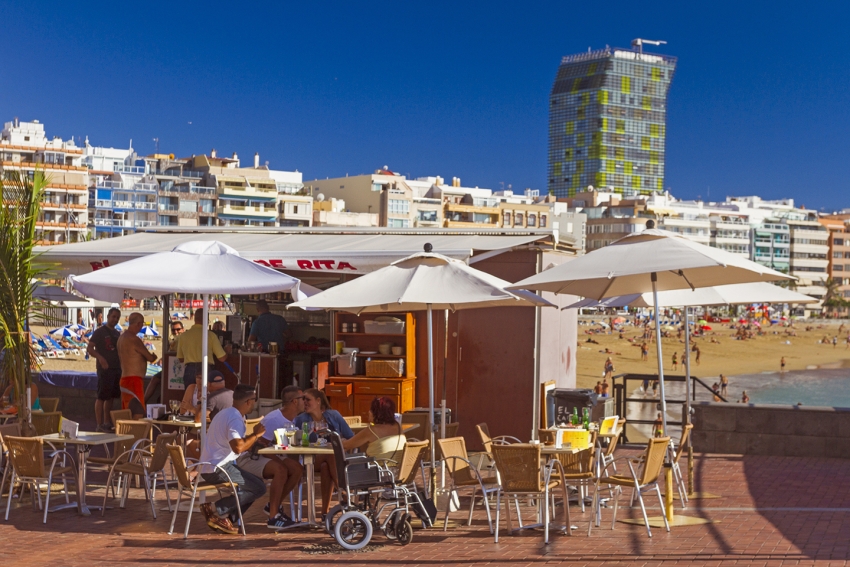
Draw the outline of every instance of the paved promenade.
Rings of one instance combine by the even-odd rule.
[[[373,549],[359,553],[327,553],[334,541],[324,531],[299,529],[277,534],[265,528],[260,503],[248,512],[248,538],[220,535],[209,531],[200,514],[194,516],[189,540],[166,533],[171,517],[164,510],[154,522],[141,491],[133,488],[127,510],[110,509],[102,519],[97,511],[86,519],[69,510],[51,514],[45,527],[29,505],[28,495],[20,506],[14,501],[9,522],[0,522],[3,562],[7,565],[23,566],[178,565],[275,565],[285,563],[307,565],[540,565],[559,562],[574,565],[750,565],[769,566],[806,564],[845,565],[850,557],[850,460],[727,456],[714,455],[697,458],[697,490],[723,496],[694,502],[684,513],[717,521],[711,524],[676,528],[670,533],[655,528],[650,540],[643,527],[618,523],[616,530],[610,531],[610,510],[603,510],[603,526],[586,537],[588,515],[573,507],[573,521],[580,529],[574,536],[554,535],[551,545],[543,545],[541,532],[529,532],[513,537],[505,535],[497,545],[488,531],[483,513],[477,513],[472,527],[449,528],[449,532],[416,530],[413,543],[404,548],[390,542],[380,533],[373,536]],[[619,517],[639,517],[639,510],[621,508]],[[102,498],[102,489],[96,489],[88,503],[97,504]],[[460,522],[465,515],[459,511],[452,518]],[[164,496],[158,493],[158,507],[164,506]],[[186,515],[179,514],[178,525],[182,527]],[[656,503],[650,513],[659,514]]]

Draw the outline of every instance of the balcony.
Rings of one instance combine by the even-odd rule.
[[[234,217],[262,217],[273,222],[277,215],[277,211],[275,207],[251,206],[234,205],[221,203],[217,209],[219,215],[228,215]]]
[[[179,207],[178,205],[166,204],[160,203],[158,207],[160,212],[177,212]]]
[[[223,186],[219,186],[218,191],[220,198],[226,198],[242,200],[252,200],[277,201],[277,193],[276,189],[262,189],[262,188],[242,186],[243,187]]]
[[[123,173],[137,175],[145,175],[145,166],[131,166],[115,164],[113,170],[117,173]]]

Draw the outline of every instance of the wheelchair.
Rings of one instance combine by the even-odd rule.
[[[431,526],[431,521],[425,507],[415,490],[397,483],[391,470],[367,455],[346,455],[339,433],[327,431],[327,437],[333,449],[339,485],[340,504],[330,510],[325,519],[325,527],[339,545],[348,550],[358,550],[368,545],[375,531],[380,530],[389,539],[405,546],[413,540],[412,512],[420,518],[425,526]]]

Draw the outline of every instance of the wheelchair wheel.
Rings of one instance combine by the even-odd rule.
[[[398,542],[403,546],[409,545],[413,538],[413,529],[408,518],[406,518],[396,526],[395,534]]]
[[[373,532],[373,527],[370,519],[363,513],[357,510],[353,510],[344,513],[335,524],[334,529],[334,537],[337,543],[347,550],[358,550],[363,548],[370,542]]]
[[[344,508],[340,505],[336,505],[330,509],[324,520],[325,528],[328,533],[333,536],[334,534],[334,527],[339,518],[344,512]]]

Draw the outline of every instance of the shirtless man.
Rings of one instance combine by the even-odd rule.
[[[145,324],[143,314],[136,312],[129,315],[127,328],[116,342],[122,370],[120,382],[122,409],[131,409],[134,420],[145,416],[144,391],[143,379],[146,374],[148,362],[154,362],[157,358],[156,354],[149,352],[142,341],[137,335]]]

